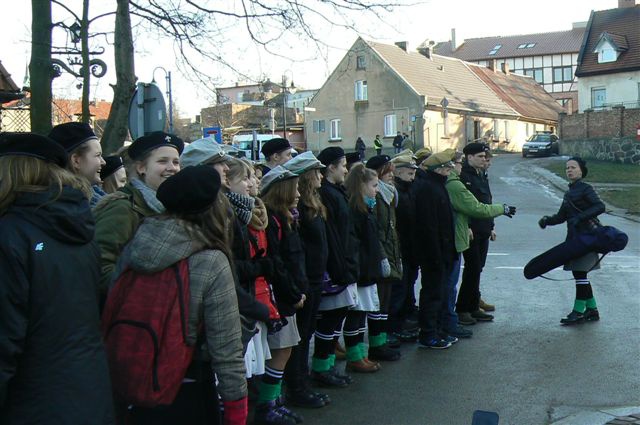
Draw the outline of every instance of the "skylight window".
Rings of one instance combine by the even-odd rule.
[[[530,43],[526,45],[526,48],[531,48],[535,47],[536,43]]]
[[[536,43],[524,43],[519,45],[518,45],[517,49],[523,49],[532,48],[536,46]]]
[[[521,44],[516,48],[520,49],[523,49],[527,47],[527,43],[523,43],[525,44]]]
[[[501,44],[497,44],[489,53],[489,55],[495,55],[499,50],[502,46]]]

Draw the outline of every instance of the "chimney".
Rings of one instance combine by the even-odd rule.
[[[422,45],[417,49],[419,53],[431,60],[433,60],[433,48],[435,44],[435,42],[431,40],[432,41],[422,43]]]
[[[455,28],[452,28],[451,31],[451,38],[450,43],[452,52],[455,52],[458,46],[457,47],[456,38],[456,33]]]
[[[587,21],[582,21],[580,22],[573,22],[572,25],[572,29],[579,29],[586,28],[586,27],[588,23]]]
[[[626,8],[635,7],[636,5],[636,1],[638,0],[618,0],[618,8]]]
[[[488,63],[487,67],[495,73],[498,69],[497,68],[497,61],[496,59],[492,59],[488,61]]]
[[[508,62],[505,62],[501,64],[502,72],[506,75],[510,75],[510,71]]]
[[[403,51],[407,52],[407,41],[401,41],[399,42],[395,42],[395,45],[402,49]]]

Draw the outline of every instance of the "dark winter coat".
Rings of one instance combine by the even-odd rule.
[[[384,256],[378,235],[378,226],[372,209],[365,213],[351,209],[352,219],[353,219],[356,239],[356,246],[355,250],[358,256],[359,270],[357,281],[359,286],[370,286],[382,280],[382,273],[381,262]]]
[[[398,196],[396,190],[391,199],[386,199],[380,191],[376,197],[376,205],[374,211],[377,223],[378,234],[383,256],[388,259],[391,271],[391,275],[384,279],[394,280],[398,280],[402,278],[401,264],[402,262],[398,234],[396,228],[396,204]],[[388,184],[386,187],[394,188]],[[380,185],[385,184],[381,182]]]
[[[333,283],[339,285],[348,285],[357,282],[359,272],[358,259],[354,252],[355,239],[354,228],[346,193],[343,187],[323,180],[320,190],[322,201],[327,209],[327,236],[329,252],[329,257],[327,267],[329,275]]]
[[[114,424],[111,390],[107,362],[100,333],[97,290],[100,273],[100,258],[98,248],[94,241],[94,222],[87,199],[77,190],[65,187],[61,195],[55,200],[55,191],[19,194],[14,203],[0,219],[0,424]]]
[[[272,286],[280,315],[291,316],[296,312],[295,306],[301,299],[303,294],[308,291],[308,281],[306,275],[305,254],[302,241],[298,232],[298,224],[294,222],[289,229],[287,225],[286,217],[267,208],[268,216],[267,237],[269,249],[268,256],[274,260],[274,272],[267,280]]]
[[[485,204],[492,204],[492,195],[490,190],[488,178],[483,171],[479,171],[472,167],[465,161],[460,174],[460,179],[471,193],[475,196],[478,201]],[[494,227],[494,219],[484,219],[470,218],[469,222],[469,226],[472,230],[474,234],[474,238],[489,238]]]
[[[414,258],[415,251],[413,247],[413,231],[416,225],[415,204],[414,194],[412,190],[413,182],[407,182],[395,177],[395,185],[398,192],[398,205],[396,209],[396,221],[402,260],[412,265],[416,265]]]
[[[300,207],[300,236],[304,244],[306,272],[307,277],[310,285],[317,286],[322,285],[323,276],[327,269],[327,265],[329,254],[326,225],[326,221],[319,214],[312,218],[309,208],[301,204]]]
[[[595,191],[592,186],[580,180],[569,184],[569,190],[564,194],[563,201],[558,212],[554,215],[547,218],[546,223],[549,225],[556,225],[567,221],[567,240],[574,238],[576,233],[589,231],[593,226],[591,219],[595,219],[598,215],[605,212],[605,206]]]
[[[414,246],[420,248],[415,250],[415,259],[418,265],[434,270],[440,270],[445,269],[452,264],[456,255],[455,244],[454,217],[448,193],[445,186],[448,177],[429,171],[417,170],[417,177],[414,183],[413,190],[415,202],[415,210],[418,220],[413,230]]]

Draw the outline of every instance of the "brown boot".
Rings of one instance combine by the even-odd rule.
[[[491,304],[486,303],[483,299],[480,299],[479,303],[479,307],[485,311],[495,311],[495,306]]]
[[[376,365],[370,362],[365,361],[365,359],[362,359],[358,361],[348,361],[346,364],[346,370],[348,370],[357,373],[373,373],[378,371],[380,369]]]
[[[370,359],[366,357],[362,360],[365,362],[372,365],[378,369],[379,371],[381,368],[381,364],[378,362]]]

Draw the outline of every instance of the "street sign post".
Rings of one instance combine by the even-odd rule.
[[[218,127],[209,127],[203,128],[203,138],[210,137],[214,138],[217,143],[221,144],[222,142],[222,132],[221,127],[217,126]]]
[[[138,83],[135,91],[130,103],[128,121],[130,134],[134,140],[144,135],[157,131],[165,131],[167,117],[165,100],[162,93],[159,88],[155,83]]]

